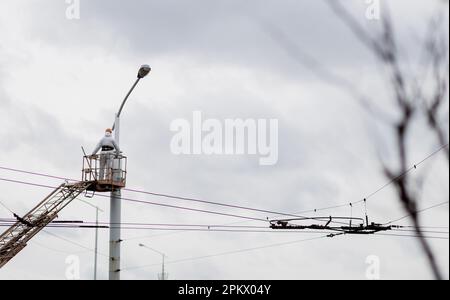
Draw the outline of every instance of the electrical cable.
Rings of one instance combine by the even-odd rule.
[[[179,200],[195,202],[207,204],[234,208],[274,214],[281,216],[304,217],[297,214],[309,213],[343,207],[349,204],[345,204],[332,206],[309,210],[302,211],[295,214],[283,213],[262,209],[248,207],[229,204],[185,197],[139,190],[135,189],[126,188],[123,190],[127,191],[161,197]],[[449,144],[445,144],[433,152],[401,174],[388,182],[361,200],[352,203],[352,205],[358,204],[363,202],[367,204],[367,200],[383,190],[387,187],[400,179],[413,170],[417,169],[417,167],[437,154],[441,151],[449,146]],[[75,181],[77,180],[46,174],[11,168],[0,166],[0,169],[28,174],[56,179]],[[48,186],[35,184],[35,186],[48,187]]]
[[[394,234],[390,234],[376,233],[378,234],[374,234],[374,236],[389,236],[402,237],[419,238],[421,237],[417,235],[412,235]],[[423,236],[423,238],[428,239],[434,239],[445,240],[449,240],[449,238],[447,237],[428,236],[427,236]]]
[[[78,243],[68,239],[55,234],[50,232],[46,230],[42,230],[43,232],[56,238],[79,247],[88,251],[93,252],[95,253],[95,250]],[[102,256],[110,258],[109,257],[109,255],[103,254],[99,252],[96,253],[98,254]]]
[[[423,212],[439,207],[449,204],[449,201],[445,201],[429,207],[419,210],[416,211],[415,214],[423,213]],[[402,217],[395,219],[384,224],[385,225],[389,225],[393,223],[395,223],[402,220],[412,217],[413,214],[409,214]]]
[[[327,236],[319,236],[321,237],[310,238],[301,240],[279,243],[273,244],[257,247],[248,248],[225,252],[209,255],[194,257],[176,260],[166,262],[166,264],[173,264],[185,262],[205,259],[235,254],[253,251],[258,250],[271,248],[289,245],[303,243],[316,240],[327,238]],[[154,264],[150,265],[147,265],[134,267],[130,267],[122,268],[121,271],[126,271],[145,268],[152,267],[156,265],[161,265],[159,264]]]

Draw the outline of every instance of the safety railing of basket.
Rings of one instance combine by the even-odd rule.
[[[83,160],[82,181],[93,181],[114,184],[118,183],[125,184],[127,175],[127,157],[110,153],[105,154],[93,155],[84,155]]]

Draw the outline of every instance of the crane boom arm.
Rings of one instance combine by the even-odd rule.
[[[31,239],[57,217],[59,212],[83,192],[87,190],[92,184],[92,182],[79,182],[75,183],[63,183],[58,187],[27,214],[21,218],[16,215],[17,222],[2,234],[0,236],[0,269],[5,265],[23,249]]]

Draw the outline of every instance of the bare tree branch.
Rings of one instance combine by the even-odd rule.
[[[430,99],[423,93],[425,82],[415,80],[411,81],[402,71],[400,64],[401,60],[399,56],[397,42],[389,15],[387,12],[381,23],[381,33],[379,38],[373,38],[342,5],[340,1],[334,0],[326,0],[330,7],[335,13],[349,28],[354,34],[375,56],[388,70],[395,103],[400,114],[399,120],[393,127],[393,131],[396,141],[398,169],[384,165],[384,174],[395,184],[398,197],[404,208],[412,218],[415,229],[421,245],[436,279],[441,280],[443,278],[431,248],[421,229],[419,217],[417,213],[418,207],[418,198],[410,186],[410,176],[399,176],[408,172],[408,150],[407,141],[414,119],[415,114],[424,112],[430,128],[436,135],[441,145],[448,145],[445,135],[445,131],[438,120],[440,110],[448,100],[446,96],[448,91],[448,45],[442,42],[439,35],[433,36],[428,43],[427,57],[432,61],[433,78],[436,85],[434,92]],[[421,108],[417,97],[421,97],[424,104]],[[442,67],[445,61],[446,71],[443,76]],[[445,147],[446,153],[448,161],[448,147]]]

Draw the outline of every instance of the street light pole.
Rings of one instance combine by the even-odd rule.
[[[97,280],[97,274],[98,256],[98,223],[99,209],[100,208],[96,207],[96,221],[95,238],[95,248],[94,265],[94,280]]]
[[[167,279],[166,276],[167,278],[165,271],[165,254],[162,254],[162,269],[161,280],[165,280]]]
[[[154,252],[157,253],[162,256],[162,272],[160,277],[158,278],[161,280],[165,280],[169,277],[168,276],[165,272],[165,261],[166,255],[163,253],[159,251],[149,247],[141,243],[140,242],[139,246],[145,248]]]
[[[81,199],[77,199],[80,201],[96,209],[96,217],[95,236],[95,242],[94,261],[94,280],[97,280],[97,275],[98,257],[98,236],[99,222],[98,224],[99,211],[104,212],[104,211],[97,206],[94,205],[88,202]]]
[[[110,258],[109,267],[109,280],[120,280],[120,255],[121,231],[120,227],[121,221],[121,189],[116,190],[111,192],[110,197],[110,231],[109,254]],[[120,119],[117,113],[115,120],[115,139],[117,144],[119,145],[120,137]]]
[[[120,255],[121,231],[120,227],[121,221],[121,190],[118,189],[111,192],[110,197],[110,241],[109,254],[110,258],[109,267],[109,280],[120,280]],[[120,117],[125,104],[130,95],[141,79],[148,75],[151,69],[148,65],[143,65],[139,70],[137,77],[137,79],[123,100],[118,112],[115,117],[115,121],[112,129],[114,130],[116,143],[120,146]]]

